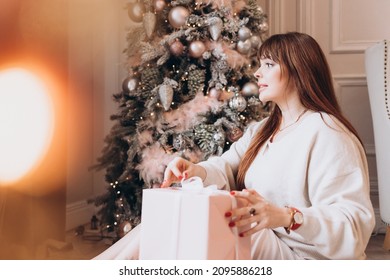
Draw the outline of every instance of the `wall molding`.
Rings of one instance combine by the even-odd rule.
[[[360,75],[356,74],[358,75],[334,75],[333,78],[336,83],[341,87],[352,86],[363,86],[367,87],[367,80],[365,75]]]
[[[310,34],[312,35],[315,28],[314,27],[314,4],[312,0],[298,0],[297,3],[297,23],[298,31],[304,33]]]
[[[270,35],[280,33],[282,29],[283,23],[282,9],[281,7],[282,5],[281,0],[267,0],[267,5],[269,9],[268,15],[269,17],[269,27]]]
[[[330,53],[347,53],[351,54],[358,53],[363,53],[368,47],[377,42],[376,40],[344,40],[343,35],[343,27],[341,19],[343,11],[342,6],[342,0],[330,0],[330,20],[331,24],[330,33],[331,31],[330,38],[331,42],[330,47]]]

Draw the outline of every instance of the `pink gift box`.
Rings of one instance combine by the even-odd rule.
[[[144,189],[143,194],[141,225],[140,252],[140,259],[146,260],[180,259],[195,260],[214,259],[250,259],[250,237],[238,237],[237,228],[229,228],[230,218],[225,218],[225,213],[235,207],[237,202],[227,191],[204,189],[196,191],[188,191],[177,188],[168,188],[166,189]]]

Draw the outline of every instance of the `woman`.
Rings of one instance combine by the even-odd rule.
[[[261,122],[249,126],[243,137],[235,143],[220,157],[214,157],[204,162],[194,164],[181,158],[176,158],[167,166],[162,187],[168,187],[171,183],[197,175],[204,180],[204,185],[216,184],[221,188],[232,190],[231,194],[247,201],[248,206],[225,213],[226,217],[235,217],[229,226],[238,227],[241,236],[252,236],[252,259],[364,259],[366,247],[375,223],[373,210],[369,195],[369,181],[367,163],[364,150],[356,131],[341,113],[334,91],[330,70],[325,57],[318,43],[310,35],[299,33],[289,33],[270,36],[259,49],[260,67],[254,75],[258,79],[259,97],[262,102],[273,102],[275,106],[270,116]],[[251,224],[251,230],[240,231],[240,227]]]

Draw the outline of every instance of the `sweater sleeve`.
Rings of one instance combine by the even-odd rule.
[[[365,250],[375,223],[373,208],[370,200],[368,168],[365,153],[362,146],[355,136],[348,132],[344,133],[329,130],[321,133],[313,139],[307,174],[308,194],[312,206],[301,209],[304,215],[304,224],[293,233],[300,235],[303,240],[315,246],[315,250],[325,258],[334,259],[365,259]]]
[[[197,164],[205,168],[207,175],[204,181],[205,186],[216,184],[219,189],[223,189],[228,190],[235,189],[235,180],[239,165],[242,158],[250,143],[252,138],[261,125],[263,124],[265,120],[249,125],[243,136],[238,140],[231,145],[230,149],[223,154],[219,157],[215,156],[211,157],[206,161]]]

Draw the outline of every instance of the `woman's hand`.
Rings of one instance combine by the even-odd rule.
[[[230,228],[235,226],[239,228],[244,226],[251,225],[251,229],[240,232],[240,237],[248,236],[265,228],[289,227],[291,220],[291,216],[288,208],[275,206],[267,201],[253,189],[249,190],[245,189],[242,191],[232,191],[231,194],[236,197],[247,202],[247,206],[234,209],[224,215],[227,217],[232,217],[232,220],[229,224]]]
[[[184,178],[185,179],[196,176],[200,177],[203,181],[206,177],[206,170],[202,167],[180,157],[176,157],[168,164],[166,169],[164,173],[164,179],[161,185],[162,189],[163,188],[169,187],[172,183],[179,182]]]

